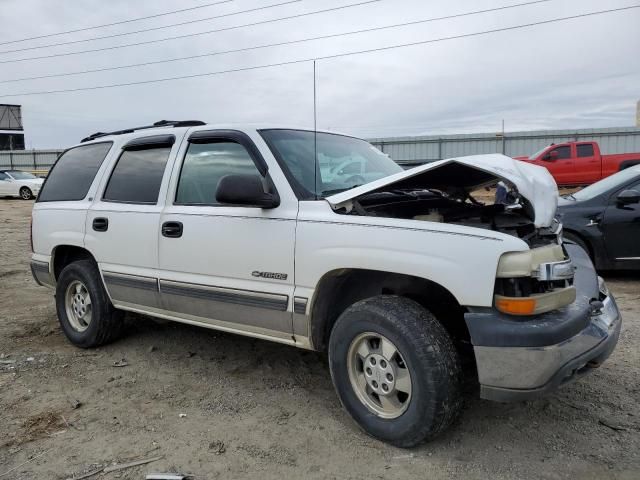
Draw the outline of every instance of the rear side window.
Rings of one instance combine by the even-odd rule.
[[[167,147],[151,148],[140,150],[125,150],[121,155],[111,175],[103,196],[104,201],[131,203],[153,204],[157,203],[160,187],[171,148]]]
[[[594,149],[592,144],[581,144],[577,145],[577,156],[580,157],[590,157],[594,156]]]
[[[203,144],[197,143],[191,143],[185,157],[179,179],[175,203],[180,204],[205,205],[217,205],[216,192],[219,181],[223,176],[231,174],[246,174],[261,175],[246,149],[240,144],[229,141],[221,141],[214,143]]]
[[[55,201],[68,201],[81,200],[85,198],[97,172],[112,146],[112,142],[105,142],[76,147],[63,153],[52,168],[37,199],[38,202]]]

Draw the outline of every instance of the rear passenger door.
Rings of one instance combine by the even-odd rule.
[[[103,178],[97,195],[87,214],[85,244],[95,257],[101,269],[106,287],[115,305],[134,310],[146,310],[160,307],[157,276],[158,260],[158,227],[164,199],[159,193],[166,188],[169,176],[165,171],[176,142],[175,135],[156,135],[134,139],[123,145],[117,157]]]
[[[597,182],[601,177],[601,159],[595,155],[593,143],[578,143],[576,146],[576,159],[575,178],[581,183],[587,184]]]
[[[161,215],[159,241],[160,289],[164,308],[173,315],[184,320],[213,325],[220,329],[292,341],[292,319],[291,304],[294,286],[294,247],[297,201],[282,199],[278,207],[270,209],[219,204],[216,200],[216,191],[219,179],[228,174],[260,175],[265,184],[270,183],[266,164],[259,150],[246,134],[235,131],[197,131],[184,143],[175,165],[166,205]]]

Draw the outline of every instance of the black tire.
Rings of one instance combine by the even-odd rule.
[[[101,277],[96,264],[91,260],[80,260],[67,265],[62,271],[58,279],[56,289],[56,306],[58,318],[63,331],[69,340],[75,345],[82,348],[89,348],[101,346],[116,339],[121,335],[123,328],[123,313],[113,307],[103,285]],[[86,287],[91,299],[91,320],[85,331],[78,331],[72,325],[68,316],[65,303],[67,290],[70,284],[75,281],[79,281]]]
[[[459,357],[451,339],[441,323],[428,311],[417,303],[404,297],[385,295],[367,299],[356,303],[343,312],[333,327],[329,342],[329,362],[332,379],[341,403],[361,428],[371,436],[399,447],[408,448],[433,438],[450,426],[458,416],[462,407],[462,378]],[[351,342],[364,332],[374,332],[387,338],[396,346],[411,376],[411,397],[405,411],[398,418],[388,419],[382,418],[370,409],[358,398],[349,378],[348,355]]]
[[[29,200],[33,198],[33,195],[31,190],[27,187],[22,187],[19,192],[20,198],[22,198],[24,200]]]

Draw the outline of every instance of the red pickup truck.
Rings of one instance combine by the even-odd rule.
[[[640,164],[640,153],[631,153],[602,155],[597,142],[569,142],[560,144],[553,144],[548,146],[528,157],[514,157],[515,159],[546,167],[559,185],[570,186],[589,185],[619,171],[636,164]]]

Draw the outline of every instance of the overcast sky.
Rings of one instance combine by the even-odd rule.
[[[336,130],[366,137],[498,131],[504,118],[507,130],[633,126],[635,119],[635,105],[640,96],[640,9],[540,26],[318,62],[318,128]],[[100,73],[0,84],[0,103],[22,103],[27,148],[55,148],[73,145],[87,134],[152,123],[161,119],[198,119],[218,124],[269,123],[313,127],[313,64],[306,63],[160,83],[70,93],[4,97],[9,94],[102,85],[208,72],[307,58],[482,31],[639,3],[633,0],[553,0],[545,3],[473,16],[332,39]],[[262,45],[520,3],[527,0],[381,0],[371,4],[279,22],[148,45],[40,60],[0,63],[0,80],[92,69]],[[280,3],[287,0],[235,0],[228,3],[132,23],[0,46],[0,61],[104,47],[221,28],[354,3],[364,0],[305,0],[268,9],[134,35],[47,48],[49,44],[154,27]],[[0,0],[0,42],[113,22],[211,3],[215,0],[157,0],[150,2],[123,0]],[[35,46],[42,48],[10,53],[1,52]]]

